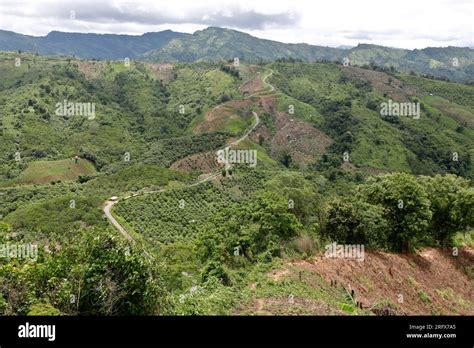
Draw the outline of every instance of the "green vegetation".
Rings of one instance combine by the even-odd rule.
[[[233,177],[218,184],[209,182],[196,186],[175,189],[167,192],[151,194],[120,202],[114,210],[119,216],[123,216],[126,223],[131,229],[144,235],[150,243],[168,243],[181,240],[195,240],[199,226],[208,221],[213,215],[232,204],[247,199],[249,193],[262,187],[265,174],[251,171],[245,171],[241,173],[234,171]]]
[[[217,150],[225,145],[225,141],[229,134],[227,133],[216,132],[216,133],[198,135],[194,136],[187,136],[176,138],[165,139],[151,145],[151,148],[144,155],[144,159],[145,163],[151,163],[167,167],[176,161],[189,155],[197,153],[206,152],[212,150]]]
[[[408,174],[396,173],[369,178],[364,184],[357,186],[355,195],[347,201],[336,199],[329,204],[326,227],[324,234],[332,239],[350,244],[365,244],[369,247],[400,251],[407,251],[427,245],[453,245],[453,239],[456,232],[465,230],[472,222],[472,188],[466,180],[452,175],[417,178]]]
[[[256,38],[239,31],[214,27],[210,27],[196,32],[192,35],[182,36],[168,42],[159,48],[144,54],[143,58],[158,61],[183,61],[187,62],[202,61],[216,61],[220,59],[228,60],[237,57],[241,60],[254,63],[279,60],[289,62],[314,61],[341,61],[345,58],[349,59],[351,65],[370,67],[378,66],[390,71],[398,70],[407,73],[412,71],[429,76],[436,76],[440,78],[464,81],[472,80],[472,68],[474,54],[472,49],[452,47],[442,48],[428,48],[413,51],[366,44],[361,44],[348,50],[303,44],[289,44]],[[461,62],[457,67],[453,66],[453,56]]]
[[[454,118],[452,109],[435,109],[429,106],[430,100],[421,103],[420,121],[407,117],[396,117],[392,119],[385,119],[377,112],[382,102],[387,102],[387,96],[374,86],[370,80],[363,80],[349,76],[334,64],[274,63],[271,68],[276,71],[270,80],[279,90],[299,101],[295,106],[295,115],[311,122],[330,136],[334,141],[319,161],[315,163],[315,169],[321,171],[334,178],[336,174],[333,168],[339,166],[343,160],[343,155],[346,151],[352,164],[364,171],[380,170],[401,171],[424,175],[433,175],[437,173],[452,173],[473,179],[474,171],[471,159],[474,151],[473,134],[466,121],[472,120],[472,114],[468,106],[463,112]],[[469,94],[474,90],[471,86],[443,82],[448,89],[451,84],[455,89],[459,86]],[[422,78],[410,76],[410,81]],[[410,96],[405,96],[407,102],[411,101]],[[461,133],[459,127],[466,127]],[[301,102],[306,106],[300,107]]]
[[[47,253],[40,249],[37,261],[11,262],[0,261],[0,280],[3,285],[1,298],[6,302],[0,309],[2,315],[20,314],[25,315],[57,315],[59,312],[63,314],[117,315],[130,314],[141,315],[163,313],[167,308],[161,283],[159,279],[159,271],[146,260],[138,250],[122,241],[115,233],[108,233],[100,229],[92,229],[75,237],[66,248],[56,249]],[[5,237],[1,235],[2,244]]]
[[[186,59],[200,62],[167,64],[167,79],[160,76],[159,65],[134,61],[129,63],[44,57],[22,52],[20,69],[10,67],[15,53],[0,53],[0,70],[5,77],[0,86],[0,245],[38,245],[37,259],[0,258],[0,314],[43,315],[260,314],[265,311],[253,302],[257,297],[278,305],[277,314],[314,314],[314,310],[327,314],[368,315],[386,306],[395,308],[393,299],[385,299],[372,308],[361,308],[348,289],[335,285],[308,265],[329,243],[362,244],[368,249],[392,252],[412,252],[427,247],[472,247],[474,219],[473,164],[474,148],[472,86],[403,74],[372,65],[364,69],[342,66],[336,63],[305,63],[289,58],[257,66],[207,62],[206,52],[195,52]],[[233,149],[257,151],[257,167],[235,162],[226,171],[211,155],[237,139],[242,140]],[[408,102],[420,102],[421,119],[380,115],[381,104],[391,98]],[[64,101],[95,103],[96,117],[56,115],[56,103]],[[119,198],[110,211],[134,242],[129,242],[108,222],[103,207],[113,195]],[[434,305],[438,296],[416,284],[415,296],[428,306]],[[229,42],[235,33],[227,30],[220,40],[226,52],[233,52],[238,42]],[[373,47],[359,59],[377,58],[386,51]],[[172,40],[162,48],[171,58],[178,40]],[[218,123],[208,115],[216,109],[223,113]],[[268,274],[283,266],[289,277]],[[201,43],[214,29],[195,34]],[[466,276],[472,275],[472,267],[459,263]],[[249,133],[254,123],[253,110],[259,117],[259,125]],[[190,171],[183,162],[192,155],[193,167]],[[377,287],[366,279],[361,281],[371,291]],[[274,89],[262,83],[257,73],[262,74]],[[418,263],[410,261],[414,272],[419,270]],[[441,292],[441,297],[450,298],[450,292]],[[214,127],[200,128],[206,121]],[[297,263],[308,261],[304,270]]]
[[[141,59],[164,62],[192,62],[232,60],[237,57],[242,61],[254,63],[274,61],[294,62],[309,61],[341,61],[345,58],[349,59],[351,65],[370,67],[379,67],[392,72],[396,70],[430,76],[436,76],[441,79],[450,79],[460,81],[472,81],[472,68],[474,60],[473,50],[466,47],[425,48],[420,50],[407,50],[367,44],[361,44],[349,49],[327,47],[304,44],[289,44],[257,38],[239,31],[215,27],[209,27],[191,34],[180,33],[169,30],[136,36],[108,34],[104,35],[77,33],[70,33],[54,31],[43,37],[33,37],[0,30],[0,51],[20,50],[52,55],[67,55],[84,58],[106,59],[110,60]],[[227,70],[229,74],[238,77],[238,71]],[[455,56],[458,64],[454,67],[453,60]]]
[[[67,160],[47,161],[39,161],[31,162],[28,166],[11,184],[34,184],[47,183],[53,181],[74,180],[83,175],[93,175],[96,171],[92,163],[86,160],[79,160],[76,164],[74,159],[65,159]]]

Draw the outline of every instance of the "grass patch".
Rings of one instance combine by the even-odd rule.
[[[42,184],[54,181],[75,180],[81,175],[94,174],[96,171],[94,165],[89,161],[81,158],[77,163],[72,159],[63,159],[65,160],[49,161],[39,161],[31,162],[28,166],[19,176],[10,183],[14,185],[19,184]]]
[[[426,303],[431,303],[431,299],[429,295],[424,292],[424,291],[420,289],[419,291],[418,289],[418,294],[421,300]]]

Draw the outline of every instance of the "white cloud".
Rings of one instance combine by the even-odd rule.
[[[312,44],[333,46],[344,45],[356,45],[360,42],[407,48],[421,48],[429,46],[474,46],[473,40],[474,6],[473,0],[398,0],[382,2],[375,0],[338,0],[334,1],[296,0],[196,0],[192,1],[178,0],[154,2],[147,0],[125,1],[110,0],[101,2],[88,0],[67,2],[39,0],[11,1],[0,0],[0,28],[30,35],[44,35],[53,30],[64,31],[133,34],[169,29],[186,32],[193,32],[211,25],[234,28],[258,37],[287,42],[304,42]],[[75,20],[70,19],[70,11],[75,11]]]

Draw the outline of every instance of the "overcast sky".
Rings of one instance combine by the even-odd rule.
[[[24,34],[41,36],[53,31],[110,33],[138,35],[147,32],[169,29],[189,33],[211,26],[217,26],[236,29],[258,37],[291,43],[305,42],[310,44],[334,46],[370,43],[394,47],[413,48],[456,46],[474,47],[474,0],[323,0],[188,0],[168,0],[102,1],[98,0],[66,1],[36,0],[18,1],[0,0],[0,29],[9,30]]]

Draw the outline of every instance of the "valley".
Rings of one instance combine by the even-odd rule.
[[[98,60],[13,52],[0,52],[0,121],[0,242],[39,244],[39,262],[0,259],[0,310],[1,314],[188,315],[473,315],[474,210],[473,170],[474,142],[474,86],[431,78],[378,66],[349,66],[329,61],[308,62],[284,59],[269,62],[241,59],[177,61],[166,43],[161,51],[169,61],[154,62],[137,60]],[[366,246],[365,261],[324,258],[325,246],[336,241],[342,244]],[[95,116],[56,113],[57,102],[94,103]],[[226,148],[256,153],[255,166],[247,160],[219,163],[217,152]],[[382,106],[387,103],[414,103],[420,108],[417,117],[381,112]]]

